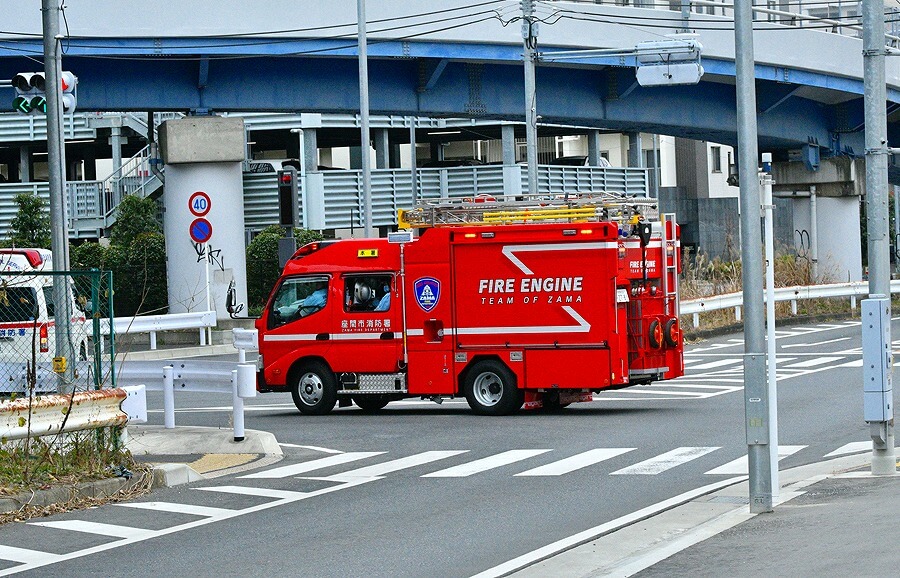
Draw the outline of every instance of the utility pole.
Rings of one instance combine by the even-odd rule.
[[[868,235],[869,294],[886,297],[887,319],[890,319],[890,276],[888,216],[888,155],[886,105],[885,56],[887,52],[885,41],[884,3],[880,0],[862,0],[864,77],[864,99],[867,231]],[[894,474],[896,470],[892,408],[882,421],[871,421],[867,399],[866,415],[873,443],[872,474]],[[886,375],[888,380],[883,391],[889,409],[892,405],[892,392],[890,388],[890,378],[892,362],[890,351],[890,325],[888,322],[885,334],[878,335],[881,341],[877,348],[886,352]]]
[[[762,295],[762,266],[757,128],[754,58],[752,23],[752,0],[735,0],[735,49],[738,148],[739,158],[741,248],[744,310],[744,370],[745,424],[748,449],[750,513],[772,512],[773,498],[770,452],[770,429],[764,318]]]
[[[65,155],[62,117],[63,113],[61,79],[61,65],[59,51],[59,28],[60,4],[53,0],[42,0],[42,14],[45,82],[47,106],[46,116],[49,177],[52,263],[54,271],[69,271],[67,216],[65,190]],[[55,335],[56,355],[67,360],[67,369],[60,377],[58,388],[61,393],[70,393],[74,388],[74,351],[70,334],[72,313],[71,301],[68,297],[68,278],[62,275],[53,275],[53,297],[57,306],[55,315],[56,329]]]
[[[538,25],[534,20],[534,8],[532,0],[522,0],[522,10],[523,14],[522,31],[524,51],[525,105],[527,170],[528,178],[528,193],[535,196],[538,192],[537,137],[536,91],[535,72]]]
[[[359,87],[360,91],[361,143],[361,159],[363,179],[364,213],[364,220],[363,225],[366,237],[374,237],[374,230],[372,221],[371,163],[369,151],[370,132],[369,127],[369,102],[367,58],[366,15],[365,0],[357,0],[358,26]]]

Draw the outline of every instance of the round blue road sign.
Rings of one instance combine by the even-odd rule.
[[[206,218],[196,218],[191,224],[189,230],[191,238],[195,243],[206,243],[211,238],[212,232],[212,225]]]

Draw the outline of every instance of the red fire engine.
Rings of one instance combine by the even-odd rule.
[[[594,393],[683,375],[683,345],[678,323],[679,240],[674,215],[657,216],[653,201],[606,193],[535,202],[438,202],[401,213],[401,223],[420,230],[418,238],[410,230],[390,234],[388,238],[324,241],[304,245],[290,258],[258,322],[260,352],[258,382],[259,391],[290,391],[300,412],[319,415],[354,402],[365,410],[379,410],[391,401],[415,396],[440,402],[446,396],[464,396],[476,414],[505,415],[522,408],[560,407],[575,401],[590,401]]]

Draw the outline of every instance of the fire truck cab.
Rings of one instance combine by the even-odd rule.
[[[464,396],[475,413],[490,415],[510,414],[522,408],[561,407],[576,401],[591,401],[592,393],[683,375],[683,344],[678,325],[677,279],[679,264],[678,228],[671,214],[658,221],[653,201],[606,194],[536,202],[439,202],[401,214],[401,224],[419,228],[420,235],[402,231],[385,238],[324,241],[304,245],[288,261],[257,324],[259,332],[258,390],[291,392],[298,410],[306,414],[325,414],[338,403],[376,411],[392,401],[414,396],[439,401],[445,397]]]

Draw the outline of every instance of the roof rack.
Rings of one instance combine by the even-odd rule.
[[[621,193],[603,191],[599,192],[580,192],[549,196],[526,195],[514,201],[498,200],[488,195],[455,199],[426,200],[411,210],[400,211],[399,224],[401,228],[411,228],[534,223],[610,221],[621,223],[633,223],[649,220],[658,220],[659,214],[656,199],[628,195]]]

